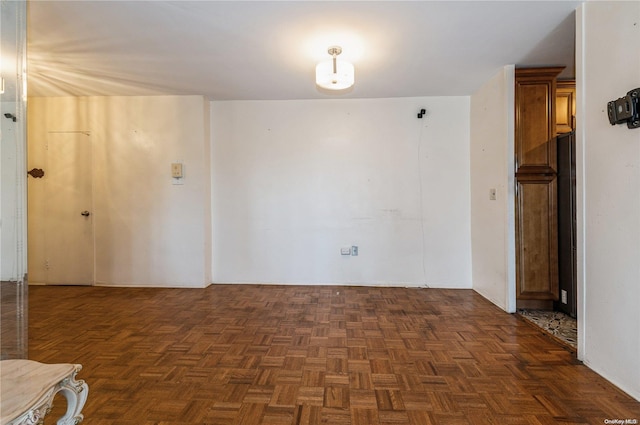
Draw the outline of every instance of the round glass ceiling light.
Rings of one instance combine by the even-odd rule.
[[[319,63],[316,67],[316,84],[320,87],[330,90],[343,90],[349,88],[354,85],[355,79],[355,71],[352,63],[337,60],[337,57],[342,51],[341,47],[337,46],[333,46],[328,49],[328,53],[332,56],[331,60]]]

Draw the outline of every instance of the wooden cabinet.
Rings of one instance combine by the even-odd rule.
[[[554,300],[558,299],[557,193],[556,154],[556,78],[563,68],[516,69],[515,106],[515,168],[516,190],[516,260],[517,308],[552,308]]]
[[[576,99],[575,98],[576,94],[575,81],[571,80],[564,81],[558,81],[556,91],[556,126],[557,134],[568,133],[575,130]]]
[[[528,174],[518,176],[516,183],[517,214],[516,227],[516,252],[517,264],[518,300],[557,300],[558,296],[557,227],[557,205],[556,201],[557,193],[557,179],[555,175],[535,174]],[[548,308],[548,305],[531,306],[529,308]],[[523,308],[528,308],[525,303],[520,302]]]

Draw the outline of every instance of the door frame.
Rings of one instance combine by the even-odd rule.
[[[37,129],[33,129],[33,136],[29,139],[30,167],[44,168],[44,178],[29,179],[32,186],[29,194],[30,202],[28,207],[29,225],[29,236],[30,244],[29,248],[31,283],[36,285],[59,284],[58,282],[54,283],[49,279],[48,272],[45,268],[49,257],[47,240],[50,236],[49,227],[46,216],[48,199],[50,189],[47,181],[47,171],[51,169],[51,164],[48,150],[53,135],[59,134],[78,135],[88,136],[89,150],[89,171],[85,171],[91,179],[90,190],[91,194],[87,204],[87,209],[91,211],[91,222],[86,224],[90,226],[90,241],[87,245],[91,251],[90,278],[84,285],[91,286],[95,285],[96,274],[95,243],[95,213],[94,208],[95,202],[93,194],[95,190],[94,173],[94,145],[90,131],[73,130],[69,131],[59,130],[45,130],[38,135]]]
[[[82,207],[78,204],[78,210],[70,213],[80,215],[82,208],[88,208],[90,216],[80,218],[73,215],[76,219],[90,222],[78,225],[69,218],[58,217],[60,225],[71,226],[69,234],[74,235],[70,240],[89,248],[72,251],[80,258],[82,266],[77,268],[77,273],[62,272],[62,278],[59,274],[53,283],[49,273],[48,262],[56,255],[55,251],[58,244],[54,244],[54,249],[50,249],[51,233],[56,231],[54,227],[48,220],[52,219],[52,215],[47,212],[44,237],[46,259],[46,285],[70,285],[93,286],[95,282],[95,235],[93,211],[94,202],[93,197],[94,188],[93,177],[93,146],[90,132],[84,131],[48,131],[46,143],[46,165],[50,172],[58,165],[57,161],[63,161],[63,168],[57,167],[58,171],[69,169],[76,172],[70,176],[72,180],[63,180],[63,183],[73,182],[70,198],[65,198],[69,204],[74,204],[77,200],[75,195],[88,196],[89,199],[81,199]],[[58,190],[65,191],[67,185],[57,186],[52,193],[51,185],[53,181],[49,178],[45,183],[44,193],[47,209],[53,205]],[[55,149],[62,149],[62,156],[56,156],[52,164],[52,144],[55,139]],[[90,261],[85,263],[84,251],[90,251]],[[65,154],[71,154],[74,160],[66,162]],[[72,266],[66,261],[60,261],[59,265]],[[88,186],[83,180],[90,179]],[[63,212],[69,212],[66,208],[62,207]],[[65,144],[72,144],[71,149]],[[77,187],[83,188],[78,192]],[[67,176],[64,171],[62,177]],[[58,232],[58,237],[63,236]],[[59,209],[61,203],[57,203]],[[87,282],[84,277],[89,278]]]

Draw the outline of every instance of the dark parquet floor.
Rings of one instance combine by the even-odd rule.
[[[288,424],[374,425],[411,424],[604,424],[606,419],[640,419],[640,404],[577,361],[571,351],[514,315],[506,314],[471,290],[305,286],[214,285],[206,289],[146,289],[83,287],[30,287],[30,358],[43,362],[81,363],[84,367],[78,377],[89,383],[89,396],[84,412],[86,425]]]

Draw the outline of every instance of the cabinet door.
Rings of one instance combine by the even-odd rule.
[[[515,130],[516,173],[547,173],[555,171],[556,161],[556,148],[555,144],[556,128],[555,111],[556,77],[562,68],[545,68],[541,69],[522,69],[516,70],[516,84],[515,99],[516,103]]]
[[[557,196],[556,192],[557,180],[555,175],[534,174],[516,175],[517,196],[516,211],[516,252],[517,298],[524,300],[558,300],[558,272],[557,217]]]

